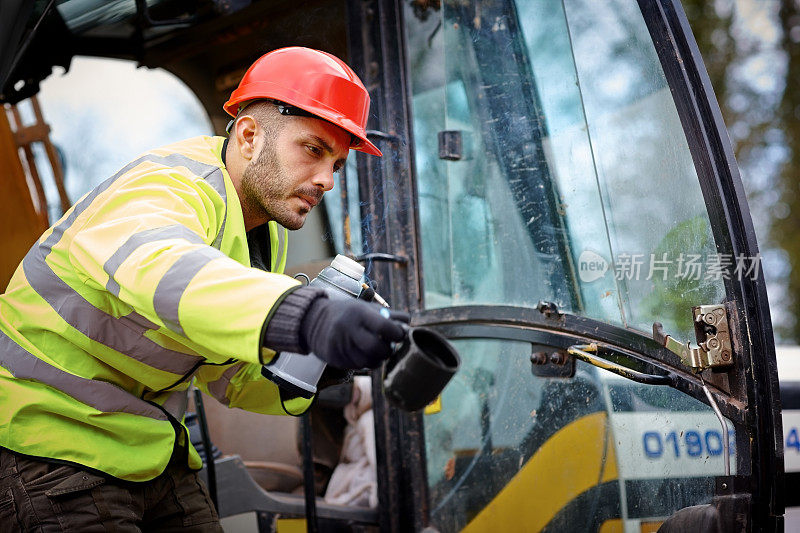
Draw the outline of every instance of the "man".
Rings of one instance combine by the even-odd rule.
[[[204,137],[192,139],[146,153],[85,196],[30,249],[0,300],[0,531],[130,531],[185,528],[202,531],[220,531],[217,516],[195,472],[202,465],[182,421],[191,382],[231,407],[272,414],[303,412],[311,401],[291,397],[261,376],[261,367],[279,351],[313,352],[335,368],[377,368],[404,334],[399,323],[383,317],[373,305],[360,301],[329,300],[322,292],[281,274],[286,255],[279,252],[277,225],[297,230],[333,183],[333,175],[344,163],[350,148],[381,156],[364,135],[370,97],[352,69],[332,55],[296,46],[271,52],[254,62],[224,108],[235,117],[228,139]]]

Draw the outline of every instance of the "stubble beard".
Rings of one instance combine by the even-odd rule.
[[[280,162],[273,142],[267,138],[264,148],[256,161],[249,164],[244,171],[242,179],[242,192],[249,211],[275,221],[289,230],[296,230],[301,228],[310,209],[295,209],[288,202],[294,197],[301,195],[321,200],[322,192],[315,187],[299,187],[293,190],[286,189],[292,178]]]

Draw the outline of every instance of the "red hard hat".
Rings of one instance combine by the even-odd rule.
[[[238,86],[224,105],[225,111],[235,118],[239,104],[256,99],[272,99],[281,101],[306,111],[346,130],[354,136],[350,148],[381,157],[381,151],[367,139],[365,130],[370,104],[369,94],[361,81],[352,69],[338,58],[325,52],[303,47],[289,47],[275,50],[264,55],[254,62],[244,75]]]

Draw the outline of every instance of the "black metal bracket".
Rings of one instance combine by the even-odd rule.
[[[393,262],[404,265],[408,263],[408,258],[402,256],[386,253],[374,252],[360,255],[355,258],[356,262],[376,261],[389,262]]]
[[[454,161],[458,161],[464,159],[464,151],[463,132],[458,130],[444,130],[438,132],[438,157],[443,160]]]
[[[576,365],[574,357],[570,357],[568,353],[562,348],[535,343],[533,343],[530,357],[532,374],[539,377],[556,378],[571,378],[575,376]]]
[[[560,313],[556,304],[552,302],[541,300],[537,305],[536,309],[546,317],[549,318],[558,318],[563,315]]]
[[[195,387],[193,391],[194,394],[195,408],[200,428],[205,455],[205,464],[207,475],[209,495],[214,505],[215,509],[219,509],[218,491],[216,472],[216,462],[212,443],[211,443],[207,420],[201,391]]]
[[[305,501],[305,514],[308,533],[317,533],[319,526],[317,516],[315,470],[313,457],[311,413],[307,411],[301,418],[301,429],[303,438],[302,449],[303,484]]]

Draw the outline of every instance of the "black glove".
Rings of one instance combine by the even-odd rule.
[[[377,288],[377,282],[374,280],[372,280],[362,285],[362,290],[357,298],[369,302],[373,302],[376,300]]]
[[[390,318],[382,317],[380,306],[357,300],[336,300],[325,298],[317,298],[310,306],[301,323],[300,330],[300,339],[304,349],[312,352],[331,366],[351,369],[376,368],[392,354],[392,342],[399,342],[404,338],[405,332],[399,321],[408,322],[408,313],[389,311]]]

